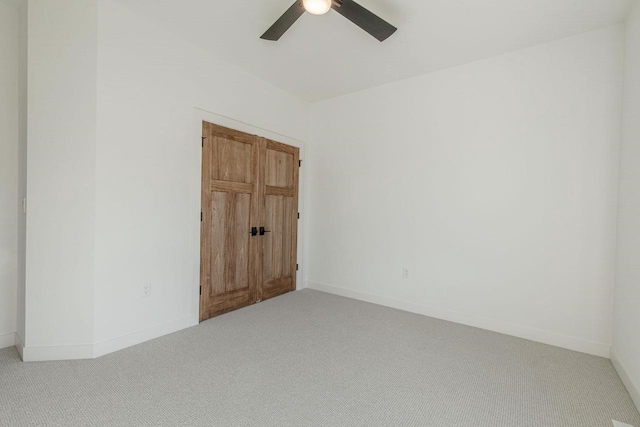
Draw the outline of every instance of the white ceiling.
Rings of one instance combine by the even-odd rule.
[[[320,17],[305,13],[278,42],[263,41],[260,36],[294,1],[287,0],[114,0],[134,12],[151,20],[179,36],[287,91],[309,101],[320,100],[411,77],[592,30],[623,21],[634,0],[357,0],[361,4],[400,29],[382,44],[334,11]]]

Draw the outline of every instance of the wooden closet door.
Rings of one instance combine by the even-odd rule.
[[[252,226],[258,227],[260,211],[258,167],[259,146],[257,137],[204,122],[203,129],[201,257],[201,276],[200,321],[253,303],[257,300],[258,263],[260,250],[258,236],[253,237],[250,233]]]
[[[260,173],[265,184],[261,186],[260,195],[263,200],[261,216],[261,223],[264,228],[264,234],[260,235],[261,255],[261,271],[258,289],[258,296],[259,300],[267,299],[296,289],[297,253],[298,193],[299,148],[260,138]]]

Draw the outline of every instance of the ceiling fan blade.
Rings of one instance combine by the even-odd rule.
[[[387,22],[352,0],[335,0],[333,4],[332,8],[343,16],[351,21],[381,42],[385,40],[395,32],[397,28]]]
[[[260,37],[263,39],[273,41],[277,41],[297,20],[305,11],[301,0],[297,0],[269,29]]]

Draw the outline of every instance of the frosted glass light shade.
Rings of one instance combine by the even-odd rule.
[[[312,14],[317,15],[322,15],[328,12],[331,8],[332,4],[332,0],[303,0],[303,5],[306,11]]]

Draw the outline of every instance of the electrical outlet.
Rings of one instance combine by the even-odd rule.
[[[409,274],[409,269],[406,267],[404,267],[403,270],[403,278],[405,279],[409,279],[410,275]]]
[[[142,295],[144,297],[149,297],[150,295],[150,284],[143,284]]]

